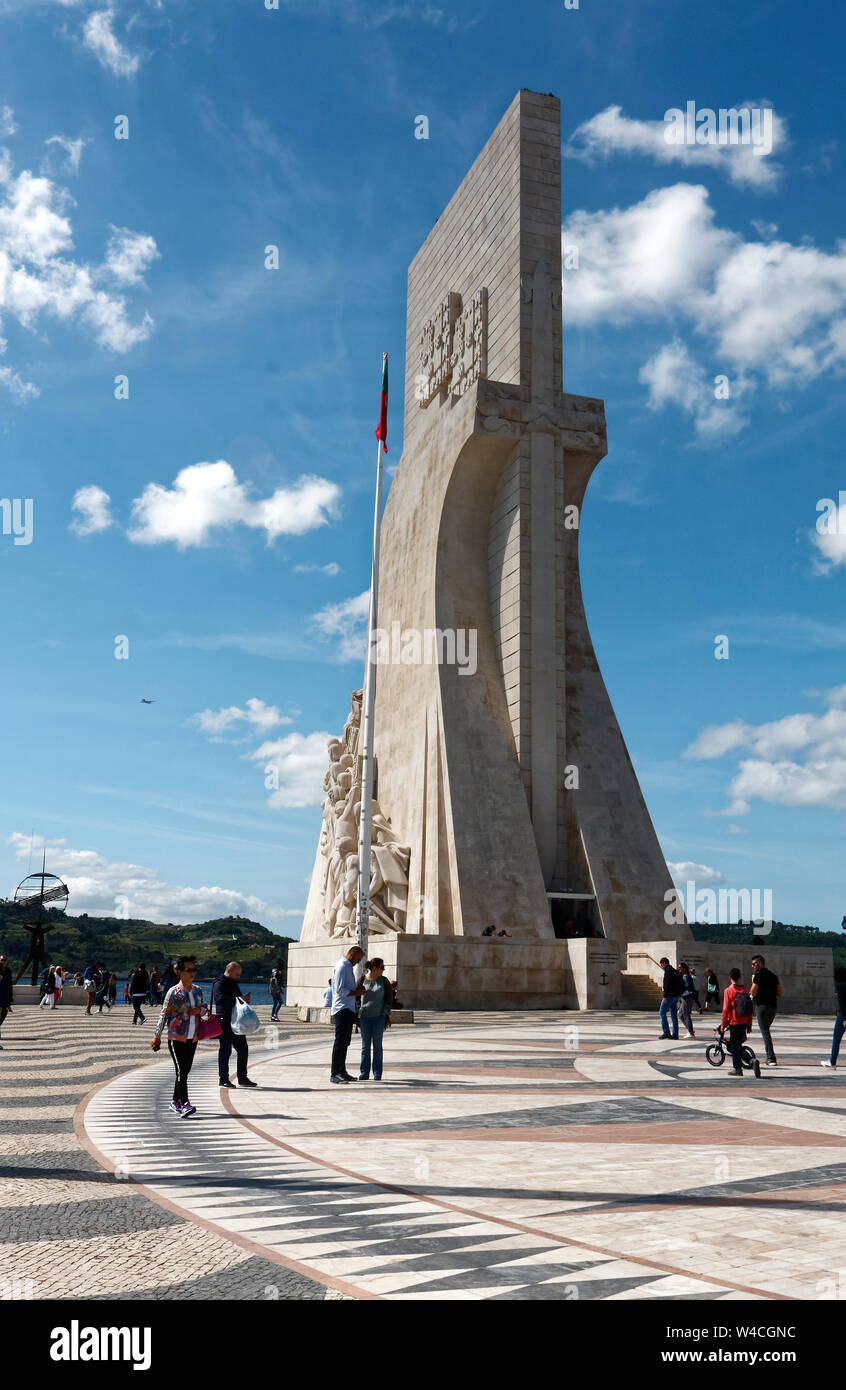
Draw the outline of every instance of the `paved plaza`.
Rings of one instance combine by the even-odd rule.
[[[190,1082],[197,1115],[183,1122],[166,1110],[173,1079],[169,1057],[148,1052],[149,1028],[132,1030],[127,1010],[86,1020],[81,1010],[18,1008],[3,1029],[2,1234],[15,1247],[7,1273],[39,1298],[374,1298],[404,1300],[818,1299],[832,1296],[846,1263],[846,1095],[841,1074],[820,1068],[830,1034],[829,1020],[785,1016],[776,1024],[780,1066],[734,1082],[703,1057],[714,1020],[701,1017],[697,1041],[661,1042],[650,1014],[432,1014],[388,1032],[384,1080],[341,1087],[328,1083],[329,1029],[286,1021],[251,1045],[251,1070],[261,1089],[218,1092],[214,1044],[202,1044]],[[184,1284],[180,1272],[186,1239],[202,1249],[201,1269]]]

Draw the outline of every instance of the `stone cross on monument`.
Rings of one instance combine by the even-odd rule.
[[[375,725],[376,791],[373,879],[380,954],[400,977],[404,1002],[432,1007],[537,1007],[589,1001],[591,971],[618,974],[627,943],[691,937],[685,922],[668,927],[664,913],[672,883],[593,652],[582,602],[578,564],[579,521],[587,481],[607,450],[603,402],[562,391],[561,160],[559,99],[523,90],[514,100],[409,267],[404,448],[385,508],[381,548],[380,629],[391,636],[377,670]],[[358,801],[356,703],[341,740],[331,743],[324,818],[301,941],[289,954],[289,999],[312,1004],[355,924],[349,898]],[[507,937],[481,935],[492,924]]]

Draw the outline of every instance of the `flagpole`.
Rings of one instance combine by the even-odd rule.
[[[362,717],[361,757],[362,777],[358,851],[358,906],[356,940],[366,959],[368,948],[370,872],[372,829],[373,763],[374,714],[376,685],[375,638],[378,619],[378,593],[382,482],[386,424],[387,353],[383,357],[382,381],[383,385],[382,412],[378,431],[377,466],[374,517],[372,565]]]

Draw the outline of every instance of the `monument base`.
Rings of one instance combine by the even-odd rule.
[[[830,948],[771,946],[765,940],[761,945],[733,945],[661,940],[628,944],[624,983],[624,1000],[629,1007],[643,1008],[660,1006],[663,972],[657,963],[664,955],[675,965],[680,959],[689,964],[700,980],[700,1003],[705,999],[705,967],[710,966],[717,975],[721,992],[729,984],[729,970],[735,966],[741,970],[743,980],[749,985],[752,977],[751,960],[757,953],[764,956],[767,967],[779,977],[783,992],[778,1008],[781,1013],[832,1014],[834,1010],[833,956]]]
[[[625,963],[625,946],[600,938],[530,940],[424,935],[371,938],[370,953],[385,960],[387,977],[397,981],[399,999],[404,1008],[470,1011],[524,1009],[608,1009],[622,1006],[622,969]],[[299,942],[288,947],[287,1000],[295,1006],[319,1006],[334,965],[351,943],[342,941],[317,944]]]

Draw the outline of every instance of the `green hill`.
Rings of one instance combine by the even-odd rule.
[[[47,957],[72,972],[95,960],[102,960],[120,976],[143,959],[147,967],[163,965],[181,953],[196,955],[200,978],[207,978],[221,971],[231,959],[241,961],[244,981],[266,979],[277,960],[286,963],[288,943],[293,939],[278,935],[256,921],[236,916],[183,925],[153,923],[142,919],[129,919],[83,914],[75,916],[52,910],[48,915],[55,924],[46,934]],[[16,977],[29,949],[29,935],[13,902],[0,901],[0,946],[7,952],[12,972]]]
[[[758,939],[765,954],[767,945],[774,947],[785,946],[832,947],[834,964],[846,966],[846,933],[835,931],[825,931],[809,925],[800,926],[773,922],[771,931]],[[752,943],[755,932],[754,924],[708,924],[690,923],[695,940],[715,944],[735,944],[739,946],[746,946]]]

